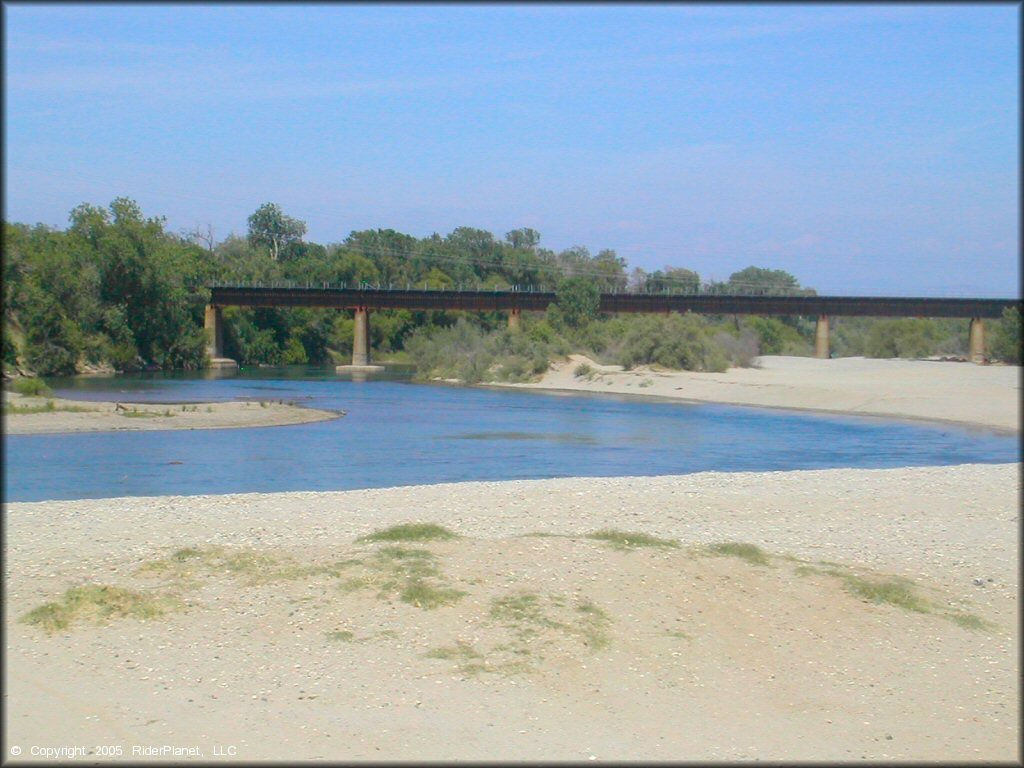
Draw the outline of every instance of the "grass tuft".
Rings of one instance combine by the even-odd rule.
[[[544,630],[554,630],[579,638],[585,646],[595,650],[607,648],[611,642],[607,631],[611,621],[606,612],[588,599],[576,602],[574,611],[567,614],[568,609],[566,601],[556,596],[549,596],[547,602],[556,609],[561,608],[562,621],[552,618],[545,609],[541,596],[534,593],[519,593],[492,600],[489,615],[514,633],[517,641],[510,646],[511,652],[528,654],[528,649],[524,644],[530,642]]]
[[[443,586],[435,586],[418,579],[413,579],[408,581],[399,594],[401,600],[418,608],[431,609],[456,603],[467,593],[463,591]]]
[[[299,565],[289,558],[278,558],[249,549],[231,550],[217,545],[204,548],[187,547],[176,551],[168,557],[148,562],[139,568],[141,573],[152,572],[165,574],[184,583],[191,583],[200,572],[208,575],[221,574],[244,579],[251,584],[263,584],[278,581],[294,580],[322,575],[340,577],[347,567],[360,561],[351,559],[337,561],[323,565]]]
[[[855,595],[864,600],[879,604],[884,603],[915,612],[926,613],[931,609],[929,603],[915,593],[913,583],[900,577],[895,577],[882,581],[871,581],[852,575],[848,574],[842,577],[848,590]]]
[[[946,614],[947,618],[959,626],[966,629],[974,631],[979,630],[990,630],[994,628],[993,624],[975,615],[961,612]]]
[[[452,647],[441,647],[435,648],[424,654],[424,658],[433,658],[447,660],[453,660],[463,662],[467,662],[471,660],[483,658],[482,654],[476,651],[470,644],[460,641],[456,641],[456,645]]]
[[[97,409],[93,408],[69,405],[59,406],[55,405],[54,400],[47,400],[45,403],[37,406],[26,406],[13,403],[5,403],[4,407],[5,413],[13,415],[55,412],[73,412],[77,413],[96,412]]]
[[[769,559],[765,552],[754,544],[734,542],[722,542],[710,546],[709,549],[712,553],[720,555],[734,556],[743,559],[752,564],[759,565],[769,565]]]
[[[96,623],[102,623],[109,619],[128,617],[144,620],[161,616],[168,612],[182,608],[180,601],[166,596],[154,595],[106,585],[85,585],[67,590],[59,601],[47,603],[34,609],[23,616],[21,621],[41,628],[50,633],[68,628],[72,623],[82,620],[90,620]]]
[[[369,572],[354,576],[341,583],[341,589],[346,592],[375,588],[379,598],[386,598],[395,593],[401,601],[419,608],[430,609],[453,604],[462,598],[466,593],[447,584],[437,564],[437,557],[428,550],[389,546],[381,549],[365,564]]]
[[[177,415],[166,409],[163,413],[154,412],[131,409],[120,412],[122,416],[130,418],[146,418],[171,417]]]
[[[675,548],[679,546],[678,542],[674,540],[661,538],[638,532],[628,532],[610,529],[603,529],[586,535],[588,538],[603,541],[620,550],[631,550],[643,547],[652,547]]]
[[[381,541],[394,542],[441,540],[447,540],[457,538],[457,534],[439,525],[430,523],[407,523],[390,527],[358,538],[356,542],[377,542]]]
[[[581,637],[585,645],[596,650],[606,649],[610,644],[610,639],[607,629],[611,622],[607,613],[588,599],[576,604],[576,610],[579,615],[573,628],[574,633]]]

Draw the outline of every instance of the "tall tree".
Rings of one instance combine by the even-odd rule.
[[[540,241],[540,233],[531,228],[519,228],[506,233],[505,240],[512,248],[532,250],[538,246]]]
[[[730,275],[727,286],[734,292],[742,294],[792,294],[807,293],[806,289],[800,289],[798,280],[791,274],[782,270],[774,270],[751,266]]]
[[[648,276],[645,285],[645,290],[649,292],[660,292],[667,291],[671,293],[685,293],[690,294],[699,292],[700,280],[698,273],[688,269],[667,266],[662,270],[658,270]]]
[[[283,247],[287,244],[301,239],[306,232],[306,222],[285,215],[279,205],[272,203],[266,203],[259,208],[248,218],[249,232],[249,239],[251,243],[269,247],[274,260],[278,259]]]

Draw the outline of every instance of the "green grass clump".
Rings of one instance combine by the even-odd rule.
[[[399,599],[418,608],[430,609],[453,604],[459,601],[466,593],[463,591],[443,586],[436,586],[419,579],[409,580],[399,594]]]
[[[179,549],[166,558],[149,562],[140,567],[139,572],[161,573],[186,584],[193,582],[198,575],[224,575],[244,579],[251,584],[263,584],[278,581],[294,580],[322,575],[340,577],[345,569],[360,560],[341,560],[323,565],[305,565],[297,563],[289,558],[280,558],[248,549],[231,550],[217,545],[203,548],[190,547]]]
[[[550,620],[544,613],[542,609],[539,596],[532,593],[525,593],[494,599],[492,602],[490,612],[492,618],[508,623],[519,625],[533,625],[555,627],[560,625]]]
[[[610,624],[610,618],[606,612],[589,600],[584,600],[576,605],[577,621],[572,627],[573,632],[582,638],[584,644],[593,649],[598,650],[606,648],[610,645],[610,638],[607,629]]]
[[[990,630],[994,628],[993,624],[975,615],[961,612],[948,613],[945,617],[952,621],[960,627],[971,630]]]
[[[32,377],[19,377],[13,381],[12,386],[13,391],[24,396],[31,396],[52,397],[52,391],[41,379]]]
[[[21,618],[23,622],[40,627],[50,633],[68,628],[74,621],[85,620],[101,623],[112,618],[130,617],[143,620],[158,617],[182,606],[176,599],[105,585],[86,585],[67,590],[59,601],[47,603],[34,609]]]
[[[567,614],[568,602],[556,596],[549,596],[547,602],[561,611],[564,621],[553,618],[545,609],[541,596],[534,593],[519,593],[492,600],[489,616],[500,622],[514,633],[519,643],[511,647],[525,650],[521,644],[528,641],[545,630],[555,630],[581,639],[584,644],[593,649],[602,649],[608,647],[610,640],[607,630],[611,622],[606,612],[588,599],[579,601],[575,604],[575,610]]]
[[[769,565],[769,559],[765,552],[754,544],[733,542],[723,542],[709,546],[709,550],[715,554],[733,556],[741,558],[752,564],[759,565]]]
[[[915,584],[910,580],[900,576],[880,577],[872,579],[858,576],[845,567],[831,561],[818,560],[816,565],[803,563],[794,567],[794,574],[801,576],[807,576],[812,574],[825,575],[839,579],[849,592],[865,601],[880,604],[889,604],[902,609],[918,613],[935,613],[968,630],[994,630],[996,625],[976,615],[960,611],[944,610],[917,594]],[[795,558],[788,558],[796,562],[800,562]]]
[[[677,540],[665,539],[638,532],[630,532],[608,529],[604,529],[588,534],[587,538],[603,541],[620,550],[630,550],[642,547],[652,547],[675,548],[679,546]]]
[[[145,418],[170,417],[177,415],[168,410],[166,410],[162,413],[143,411],[135,409],[123,411],[120,412],[122,416],[130,418]]]
[[[887,603],[913,612],[926,613],[930,611],[930,604],[915,593],[913,583],[900,577],[895,577],[881,581],[871,581],[852,575],[848,574],[842,577],[848,590],[862,599],[875,603]]]
[[[4,408],[5,412],[9,414],[31,414],[51,412],[95,412],[96,409],[92,408],[76,406],[56,406],[52,400],[48,400],[44,403],[37,406],[25,406],[14,403],[5,403]]]
[[[22,405],[11,402],[4,402],[4,412],[11,415],[35,414],[49,412],[54,412],[56,409],[53,401],[49,400],[40,405]]]
[[[340,585],[343,591],[350,592],[365,589],[376,589],[379,598],[386,598],[396,594],[401,601],[422,609],[430,609],[453,604],[462,598],[467,593],[452,587],[445,581],[434,554],[428,550],[389,546],[378,551],[373,558],[365,563],[368,572],[347,579]]]
[[[328,639],[336,641],[347,642],[352,642],[355,637],[355,633],[348,630],[338,630],[325,633]]]
[[[473,648],[470,644],[457,640],[455,646],[435,648],[424,654],[424,658],[438,659],[457,662],[459,672],[466,675],[474,675],[484,672],[510,672],[508,665],[493,666],[484,662],[484,656]]]
[[[439,540],[447,540],[457,538],[457,534],[439,525],[428,523],[407,523],[390,527],[358,538],[356,542],[401,542]]]
[[[431,650],[424,655],[425,658],[434,658],[448,660],[467,661],[484,657],[469,644],[461,641],[456,641],[455,647],[439,647]]]

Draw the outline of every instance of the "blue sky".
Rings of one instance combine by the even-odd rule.
[[[246,218],[268,200],[308,224],[308,240],[339,243],[352,230],[382,227],[420,236],[470,225],[496,233],[532,226],[548,248],[608,248],[648,271],[673,264],[719,280],[748,265],[785,269],[822,293],[1016,296],[1019,291],[1019,7],[1015,5],[429,5],[54,5],[5,3],[5,219],[65,228],[69,211],[83,201],[104,206],[120,195],[137,199],[146,215],[165,216],[172,232],[212,225],[217,238],[246,233]]]

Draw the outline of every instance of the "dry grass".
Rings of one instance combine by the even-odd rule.
[[[319,576],[340,577],[346,569],[361,561],[354,559],[339,560],[323,565],[302,565],[287,557],[277,557],[245,548],[233,549],[217,546],[209,546],[201,548],[190,547],[177,550],[168,557],[143,564],[139,569],[139,573],[151,573],[164,575],[181,584],[190,585],[200,576],[225,575],[243,579],[250,584],[261,584],[279,581],[294,580]]]
[[[644,547],[677,548],[679,544],[674,540],[666,539],[639,532],[629,532],[610,529],[603,529],[586,535],[588,538],[602,541],[619,550],[631,550]]]
[[[368,589],[375,589],[379,598],[386,599],[394,595],[401,601],[422,609],[431,609],[454,604],[460,600],[466,593],[451,586],[445,579],[438,565],[436,556],[427,550],[396,547],[385,547],[376,553],[373,558],[365,563],[365,571],[362,575],[354,576],[344,581],[340,587],[347,592]]]
[[[457,539],[457,534],[442,526],[431,523],[407,523],[390,527],[358,538],[356,542],[409,542]]]
[[[722,542],[710,546],[708,549],[712,554],[738,557],[752,564],[757,565],[765,566],[769,565],[769,559],[766,553],[757,546],[749,543],[729,542]]]
[[[156,618],[172,611],[183,609],[183,605],[177,598],[166,595],[150,594],[107,585],[91,584],[68,589],[59,601],[46,603],[25,614],[21,620],[25,623],[39,627],[49,633],[66,629],[76,622],[85,621],[104,623],[110,619],[129,617],[142,620]]]

